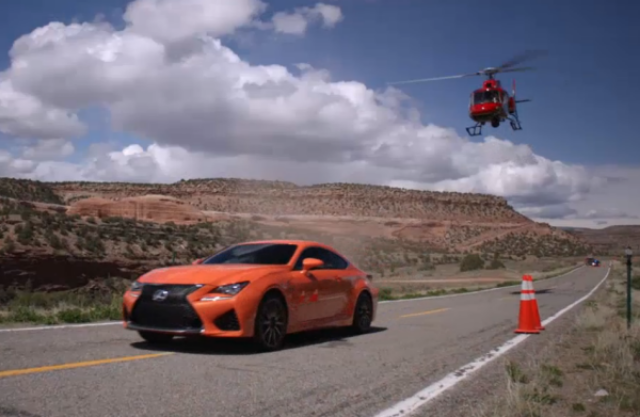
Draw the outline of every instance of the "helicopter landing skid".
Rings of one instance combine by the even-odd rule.
[[[516,117],[510,117],[509,120],[511,126],[514,131],[521,130],[522,130],[522,127],[520,122],[518,118]]]
[[[511,129],[516,130],[522,130],[522,125],[520,124],[520,120],[516,119],[509,119],[509,123],[511,124]]]
[[[477,123],[475,126],[467,127],[466,130],[470,137],[471,136],[478,136],[482,134],[482,123]]]

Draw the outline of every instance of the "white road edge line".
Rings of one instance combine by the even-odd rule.
[[[411,397],[397,403],[389,408],[377,413],[374,417],[396,417],[401,416],[405,417],[413,413],[420,407],[431,401],[448,389],[451,388],[490,362],[501,356],[527,339],[532,335],[526,334],[521,334],[511,339],[499,347],[467,364],[420,391]],[[605,276],[587,295],[586,295],[542,322],[543,326],[546,326],[570,310],[590,297],[607,279],[611,270],[611,264]]]
[[[15,328],[1,328],[0,333],[28,331],[49,330],[70,329],[77,328],[96,327],[112,325],[122,324],[121,320],[114,321],[95,323],[74,324],[56,325],[46,325],[29,327]],[[438,299],[471,295],[510,288],[518,287],[522,284],[515,284],[517,285],[493,288],[476,291],[470,291],[466,293],[444,295],[438,296],[428,296],[409,299],[380,301],[379,304],[415,301],[430,299]],[[561,275],[549,278],[543,280],[559,278],[570,274],[585,267],[583,265]]]
[[[16,328],[8,328],[0,329],[0,333],[13,332],[27,331],[42,330],[54,330],[72,328],[95,327],[122,324],[122,321],[108,321],[110,322],[89,323],[79,324],[57,325],[47,325],[30,327]]]

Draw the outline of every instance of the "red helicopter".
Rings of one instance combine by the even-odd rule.
[[[482,88],[476,90],[471,93],[469,108],[469,117],[476,122],[475,126],[465,128],[470,136],[476,136],[481,135],[483,125],[489,121],[494,128],[499,127],[500,123],[508,120],[513,130],[523,130],[517,112],[516,104],[532,101],[528,99],[516,100],[515,79],[513,81],[512,93],[511,97],[502,87],[500,81],[494,78],[495,74],[503,72],[515,72],[531,70],[532,67],[511,68],[536,56],[544,55],[545,51],[528,51],[496,67],[489,67],[474,73],[442,77],[395,82],[390,85],[413,83],[484,75],[489,78],[483,82]]]

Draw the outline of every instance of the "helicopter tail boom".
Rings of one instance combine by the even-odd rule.
[[[512,95],[511,100],[512,98],[512,103],[510,111],[510,113],[515,113],[516,111],[515,106],[516,108],[516,104],[521,103],[529,102],[533,100],[529,99],[517,99],[516,96],[516,84],[515,77],[512,81]]]

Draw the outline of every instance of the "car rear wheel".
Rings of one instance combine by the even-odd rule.
[[[150,343],[166,343],[172,340],[174,336],[170,334],[159,333],[146,331],[138,331],[139,335],[146,341]]]
[[[370,295],[366,292],[362,292],[359,297],[356,304],[353,319],[352,329],[358,334],[366,333],[370,330],[373,316],[373,304]]]
[[[264,351],[274,351],[280,349],[283,345],[286,334],[287,326],[287,309],[285,304],[281,298],[275,294],[267,294],[260,304],[257,311],[255,325],[254,336],[254,340],[260,349]]]

